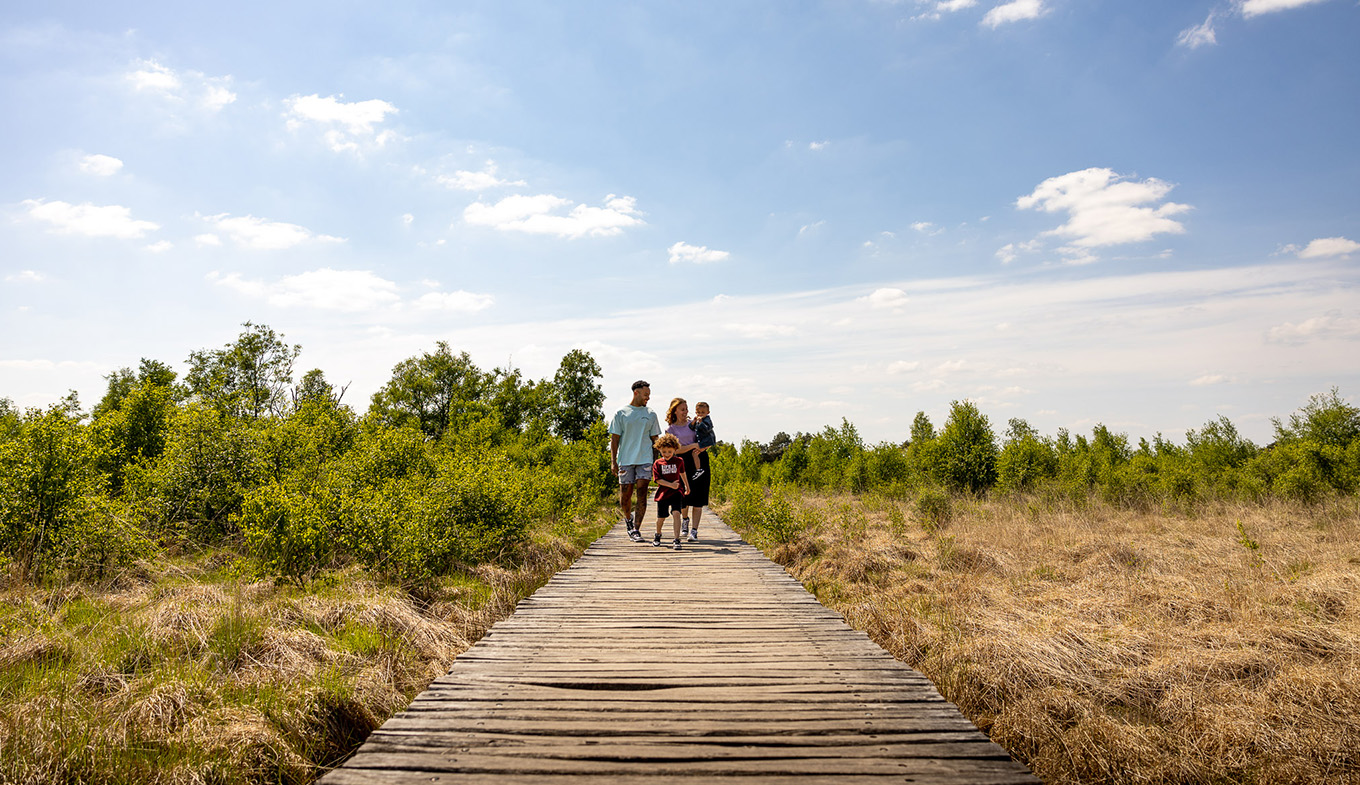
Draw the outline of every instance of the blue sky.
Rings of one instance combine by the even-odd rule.
[[[1104,423],[1135,436],[1174,436],[1223,413],[1256,441],[1269,441],[1270,421],[1335,385],[1354,401],[1360,382],[1360,6],[1353,0],[1190,0],[1117,4],[1072,0],[773,1],[668,3],[445,2],[232,4],[50,2],[0,7],[0,395],[24,406],[46,406],[74,388],[89,406],[103,393],[103,375],[147,356],[182,366],[190,351],[230,342],[246,320],[268,324],[303,346],[298,372],[317,366],[362,410],[396,363],[446,340],[487,368],[510,363],[536,378],[550,375],[565,352],[584,347],[603,364],[610,408],[623,403],[633,378],[651,380],[655,399],[709,399],[721,439],[758,438],[852,420],[870,441],[904,439],[917,409],[941,422],[952,399],[974,399],[998,426],[1021,416],[1045,432]]]

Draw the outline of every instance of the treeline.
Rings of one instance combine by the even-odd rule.
[[[767,444],[744,440],[739,448],[723,444],[715,454],[715,479],[725,488],[736,482],[882,493],[904,497],[920,495],[923,491],[967,493],[1032,493],[1082,502],[1094,496],[1119,507],[1132,508],[1189,504],[1208,499],[1260,500],[1278,498],[1312,502],[1330,494],[1360,491],[1360,409],[1345,402],[1336,389],[1314,396],[1295,414],[1273,421],[1275,441],[1261,447],[1242,437],[1229,419],[1221,416],[1188,433],[1181,445],[1159,436],[1133,444],[1128,436],[1097,424],[1089,436],[1061,429],[1053,436],[1042,435],[1023,419],[1011,419],[999,438],[988,417],[969,401],[954,402],[942,427],[937,430],[924,412],[917,413],[905,443],[868,446],[849,421],[813,434],[779,434]]]
[[[221,348],[192,352],[183,380],[165,362],[147,360],[109,375],[107,392],[88,414],[73,393],[57,405],[19,412],[8,399],[0,399],[0,566],[25,578],[64,573],[94,579],[167,547],[232,543],[246,547],[260,570],[300,581],[327,567],[358,563],[386,578],[409,583],[510,554],[534,520],[565,520],[596,509],[609,481],[598,363],[583,350],[567,353],[552,379],[529,381],[513,368],[482,369],[441,341],[429,352],[402,361],[362,415],[351,408],[318,368],[294,381],[294,364],[301,350],[268,327],[246,323],[237,340]]]

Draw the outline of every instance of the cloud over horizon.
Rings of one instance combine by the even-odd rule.
[[[1068,222],[1040,236],[1066,238],[1069,244],[1058,250],[1074,261],[1092,261],[1091,249],[1141,242],[1162,234],[1183,234],[1185,226],[1170,217],[1192,210],[1190,205],[1168,202],[1159,204],[1175,186],[1154,177],[1141,181],[1128,179],[1107,168],[1094,167],[1050,178],[1039,184],[1033,192],[1016,200],[1015,207],[1050,213],[1068,213]]]
[[[514,195],[489,205],[480,201],[467,206],[463,213],[464,221],[470,225],[490,227],[498,230],[553,236],[569,239],[584,237],[606,237],[619,235],[627,228],[644,224],[633,197],[609,195],[605,197],[603,206],[595,207],[547,194],[534,195]]]
[[[22,202],[31,217],[51,225],[56,233],[81,235],[91,237],[109,237],[119,239],[137,239],[159,229],[160,225],[151,221],[132,219],[130,208],[118,205],[97,206],[91,203],[75,205],[59,200],[49,201],[29,199]]]

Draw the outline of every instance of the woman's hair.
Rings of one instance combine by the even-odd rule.
[[[661,435],[654,441],[654,445],[658,450],[664,447],[670,447],[674,449],[679,449],[680,445],[679,439],[673,434],[666,433]]]
[[[677,418],[676,411],[680,405],[687,405],[685,399],[676,397],[670,403],[666,413],[666,422],[669,424],[674,424],[678,421]]]

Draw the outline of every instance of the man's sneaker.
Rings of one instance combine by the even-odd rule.
[[[644,538],[636,528],[628,528],[628,538],[634,542],[643,542]]]
[[[693,528],[688,531],[688,539],[691,543],[697,541],[697,529]]]
[[[677,538],[673,540],[672,544],[672,548],[676,550],[681,549],[681,540]],[[658,545],[660,544],[658,536]]]
[[[659,547],[662,543],[661,533],[660,535],[659,531],[655,536],[653,543],[652,541],[653,546]]]

